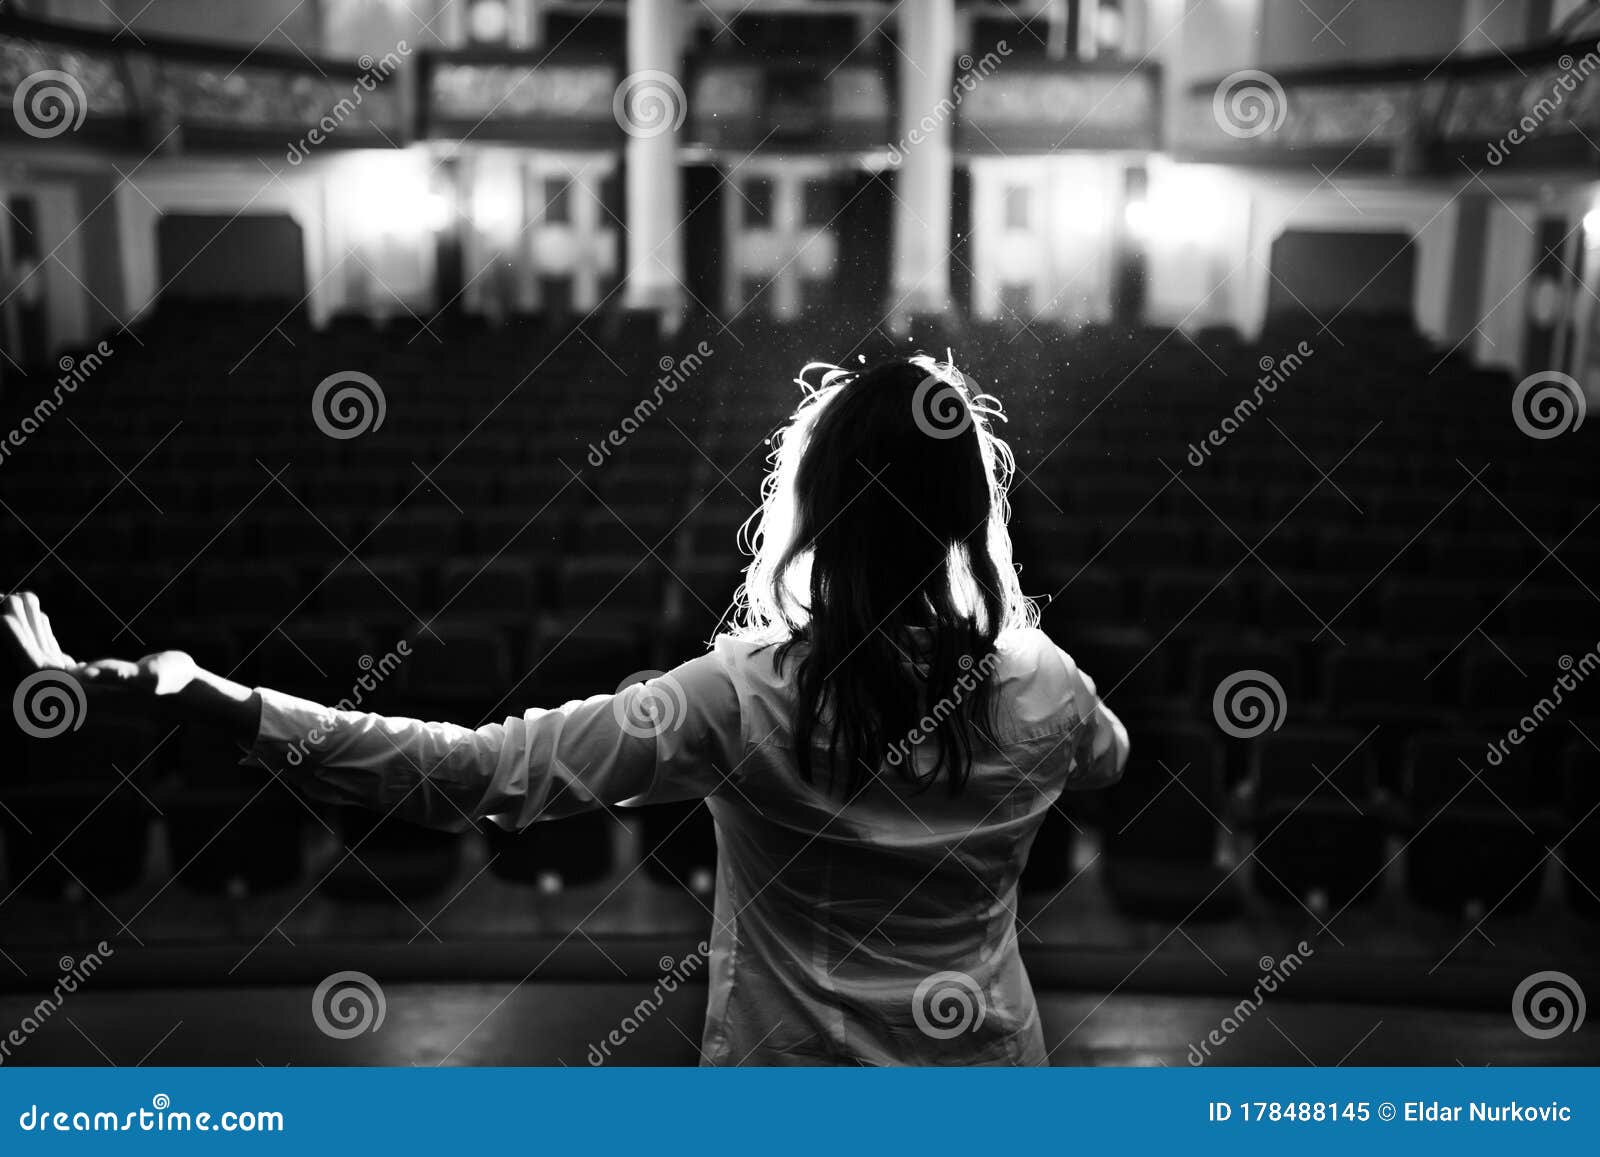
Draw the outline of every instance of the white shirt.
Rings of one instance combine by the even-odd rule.
[[[1064,789],[1114,783],[1127,754],[1127,736],[1085,675],[1040,630],[1004,635],[996,649],[996,747],[975,744],[970,778],[961,794],[950,796],[942,780],[920,792],[887,768],[850,800],[828,789],[825,728],[819,728],[813,786],[800,777],[795,757],[793,660],[776,670],[775,649],[722,636],[709,653],[647,683],[477,728],[334,710],[262,687],[261,729],[246,761],[282,773],[314,799],[375,809],[429,826],[462,831],[484,816],[510,831],[607,804],[635,805],[706,798],[715,820],[719,850],[703,1056],[710,1064],[1037,1064],[1045,1059],[1037,1008],[1017,947],[1014,915],[1018,877],[1045,813]],[[934,761],[931,743],[909,748],[922,768]]]

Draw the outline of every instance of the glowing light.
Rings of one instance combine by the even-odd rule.
[[[1582,219],[1583,230],[1587,238],[1591,240],[1600,239],[1600,206],[1588,211]]]
[[[1129,233],[1142,240],[1148,239],[1152,229],[1151,207],[1146,199],[1134,199],[1128,201],[1124,208],[1124,220]]]
[[[1130,234],[1147,243],[1172,248],[1202,246],[1214,243],[1226,215],[1226,204],[1223,191],[1212,182],[1169,171],[1161,181],[1153,181],[1149,197],[1129,199],[1124,206],[1124,222]]]
[[[491,179],[480,180],[473,198],[473,219],[479,231],[491,237],[507,237],[515,232],[521,220],[521,203],[516,189],[508,184]]]
[[[491,43],[506,41],[509,25],[509,12],[504,0],[480,0],[469,8],[468,19],[472,40]]]
[[[453,200],[445,194],[437,191],[426,194],[423,199],[420,217],[426,228],[435,232],[441,231],[451,224],[454,214]]]

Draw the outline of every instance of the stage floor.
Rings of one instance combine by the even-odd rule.
[[[7,1061],[11,1065],[593,1065],[697,1065],[705,988],[684,987],[634,1026],[634,1010],[650,984],[514,982],[385,985],[385,1017],[380,1028],[345,1040],[320,1032],[312,1016],[312,986],[160,989],[75,994]],[[1600,1035],[1581,1031],[1542,1041],[1524,1036],[1505,1013],[1469,1013],[1359,1004],[1303,1003],[1269,997],[1204,1063],[1224,1065],[1531,1065],[1600,1063]],[[1233,1013],[1235,1003],[1224,998],[1040,993],[1052,1063],[1062,1065],[1188,1066],[1195,1045]],[[33,998],[11,993],[0,998],[0,1025],[16,1025],[32,1011]],[[621,1045],[604,1043],[613,1028],[626,1038]]]

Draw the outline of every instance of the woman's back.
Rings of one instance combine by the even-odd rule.
[[[967,784],[953,794],[941,780],[920,788],[885,768],[847,792],[820,735],[813,739],[813,776],[803,778],[796,757],[794,664],[805,656],[801,646],[780,659],[778,649],[722,637],[693,680],[713,678],[708,660],[727,678],[738,703],[738,730],[719,737],[723,766],[733,769],[709,797],[718,833],[719,859],[704,1059],[710,1064],[905,1063],[1041,1063],[1044,1056],[1034,999],[1018,954],[1014,916],[1017,881],[1044,814],[1066,786],[1095,787],[1115,777],[1121,754],[1112,717],[1098,706],[1092,685],[1039,630],[1009,632],[971,677],[991,679],[996,706],[992,743],[975,743]],[[896,751],[917,767],[932,761],[932,745],[913,732]],[[929,706],[930,718],[955,706]]]

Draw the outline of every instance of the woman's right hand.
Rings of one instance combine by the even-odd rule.
[[[8,650],[14,655],[25,676],[43,670],[61,670],[89,689],[113,689],[169,696],[183,690],[195,678],[196,666],[189,654],[179,651],[156,652],[137,660],[106,658],[80,663],[62,649],[35,593],[24,591],[6,596],[0,614],[5,629],[0,634]]]

